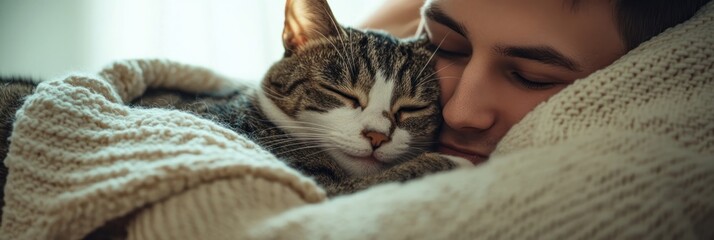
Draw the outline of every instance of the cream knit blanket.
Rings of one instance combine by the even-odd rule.
[[[5,239],[78,239],[110,220],[127,214],[137,209],[193,187],[223,179],[266,180],[287,186],[305,202],[324,201],[325,195],[312,180],[302,176],[250,141],[230,130],[190,114],[174,110],[129,108],[125,104],[143,93],[149,87],[161,87],[208,92],[231,89],[233,82],[214,74],[207,70],[165,61],[151,60],[117,62],[95,76],[74,75],[63,79],[41,83],[17,113],[9,152],[5,162],[10,172],[5,192],[5,205],[0,235]]]
[[[4,239],[81,238],[105,222],[132,212],[136,214],[128,228],[131,239],[462,239],[485,238],[510,239],[534,238],[545,239],[714,239],[714,29],[714,3],[709,3],[694,18],[652,39],[608,67],[574,83],[527,115],[502,141],[489,162],[478,167],[438,174],[404,184],[388,184],[328,201],[314,183],[285,166],[247,140],[215,124],[177,111],[126,108],[123,104],[149,86],[182,87],[160,62],[120,63],[96,77],[73,77],[41,84],[18,113],[7,163],[10,170],[1,233]],[[211,83],[194,87],[211,92],[223,83],[220,77]]]

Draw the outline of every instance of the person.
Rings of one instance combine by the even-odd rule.
[[[388,2],[362,24],[362,28],[382,29],[399,37],[407,37],[415,34],[424,34],[428,37],[435,52],[437,74],[440,81],[444,123],[439,139],[439,152],[466,158],[475,164],[484,162],[511,127],[537,106],[573,82],[609,65],[634,47],[665,30],[689,18],[708,0],[675,1],[659,0],[646,2],[627,0],[593,0],[589,1],[565,0],[520,1],[446,0],[419,1],[415,0],[393,0]],[[420,7],[425,18],[421,20]]]

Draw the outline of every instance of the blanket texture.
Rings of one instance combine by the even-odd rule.
[[[239,178],[248,181],[275,181],[294,189],[302,202],[315,202],[323,200],[325,196],[312,180],[302,176],[247,139],[212,122],[184,112],[160,109],[129,108],[125,104],[140,95],[149,87],[164,87],[174,89],[190,89],[202,92],[218,92],[232,87],[233,82],[203,69],[159,60],[136,60],[113,64],[96,76],[75,75],[59,80],[41,83],[17,113],[10,149],[5,162],[10,172],[5,193],[6,200],[0,236],[6,239],[79,239],[109,220],[128,214],[137,209],[195,186],[227,178]],[[275,196],[279,200],[289,202],[294,201],[291,197]],[[191,72],[188,76],[177,72]],[[188,71],[178,68],[193,68]]]
[[[140,94],[148,86],[182,87],[182,81],[167,81],[172,70],[159,61],[120,62],[94,77],[74,76],[41,84],[18,113],[7,163],[10,173],[6,188],[6,203],[0,235],[6,239],[79,239],[108,221],[134,212],[128,231],[130,239],[471,239],[476,238],[503,239],[714,239],[714,37],[714,3],[708,3],[695,17],[641,45],[607,68],[578,81],[536,108],[506,135],[489,161],[481,166],[438,174],[403,184],[386,184],[352,195],[326,200],[323,193],[313,182],[290,169],[249,141],[211,122],[177,111],[126,108],[122,103]],[[204,71],[198,71],[213,81],[197,87],[203,91],[214,91],[227,82]]]

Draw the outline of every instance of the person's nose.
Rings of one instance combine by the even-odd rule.
[[[460,131],[482,131],[491,128],[495,123],[497,119],[497,108],[496,97],[491,95],[496,91],[495,87],[490,84],[488,75],[473,71],[480,71],[475,69],[470,69],[467,67],[462,74],[461,77],[453,87],[450,98],[446,102],[442,110],[445,123],[450,128]]]

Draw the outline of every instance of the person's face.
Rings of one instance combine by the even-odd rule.
[[[561,90],[572,82],[608,65],[625,53],[625,48],[617,31],[612,4],[609,0],[581,1],[576,7],[567,0],[431,0],[424,7],[424,29],[434,48],[438,47],[435,57],[437,74],[440,81],[444,123],[440,139],[440,152],[467,158],[476,164],[485,161],[508,130],[536,106]]]

